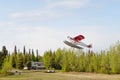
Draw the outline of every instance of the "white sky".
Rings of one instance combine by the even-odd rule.
[[[0,43],[1,49],[4,44],[11,53],[14,49],[15,44],[22,52],[22,49],[25,44],[27,51],[30,47],[30,49],[38,49],[41,55],[45,51],[50,49],[55,50],[58,48],[70,48],[62,42],[68,37],[66,36],[75,36],[79,34],[85,35],[85,39],[82,41],[88,44],[92,42],[93,46],[92,50],[94,51],[98,51],[106,49],[108,49],[110,45],[111,45],[117,42],[120,38],[119,33],[120,35],[120,26],[119,28],[120,22],[120,10],[119,12],[120,4],[119,6],[120,2],[119,0],[102,0],[98,1],[94,0],[33,0],[14,0],[8,1],[10,0],[3,0],[5,1],[0,1],[0,12],[1,10],[0,17]],[[87,50],[87,48],[84,49]]]

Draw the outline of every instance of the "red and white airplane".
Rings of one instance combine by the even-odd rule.
[[[65,40],[64,43],[69,46],[80,49],[84,49],[82,48],[84,47],[90,48],[92,48],[92,45],[90,44],[88,45],[80,41],[86,38],[82,35],[79,35],[74,37],[73,38],[69,36],[67,37],[69,40],[70,41]],[[81,46],[82,46],[84,46],[82,47]],[[80,45],[80,46],[79,46],[79,45]]]

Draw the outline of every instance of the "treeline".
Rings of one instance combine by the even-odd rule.
[[[31,61],[41,61],[42,59],[43,58],[39,55],[38,50],[35,51],[35,53],[33,49],[29,49],[29,50],[27,53],[25,46],[23,47],[23,51],[21,52],[18,48],[18,51],[16,46],[15,45],[13,53],[8,53],[8,51],[4,45],[2,48],[2,51],[0,51],[0,68],[1,72],[0,70],[1,73],[6,73],[10,70],[14,68],[15,69],[23,69],[25,67],[30,67],[31,65]]]
[[[21,52],[15,45],[14,50],[12,53],[8,53],[8,51],[5,46],[3,46],[1,51],[0,52],[0,72],[2,73],[6,73],[10,70],[14,68],[15,69],[23,69],[25,67],[30,67],[30,62],[33,61],[43,61],[46,68],[47,69],[53,68],[56,69],[61,70],[65,72],[75,71],[78,72],[91,72],[98,73],[115,74],[120,74],[120,42],[117,42],[117,43],[109,48],[109,50],[101,51],[100,53],[96,53],[92,51],[84,52],[82,50],[78,50],[62,49],[57,49],[56,51],[52,51],[50,50],[45,52],[43,56],[40,56],[37,49],[35,52],[33,49],[26,50],[25,46],[23,47],[23,51]]]
[[[94,52],[89,50],[88,52],[78,51],[63,49],[58,49],[58,50],[53,52],[50,50],[51,51],[46,51],[44,54],[43,58],[44,64],[46,67],[46,68],[50,69],[48,68],[53,68],[61,70],[65,72],[75,71],[80,72],[91,72],[98,73],[115,74],[120,74],[120,43],[118,42],[113,46],[111,46],[109,50],[103,51],[102,51],[99,53],[94,53]]]

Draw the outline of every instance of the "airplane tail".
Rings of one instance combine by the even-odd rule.
[[[86,46],[89,48],[92,48],[92,44],[90,44]]]
[[[68,39],[73,40],[73,38],[69,36],[67,36]]]

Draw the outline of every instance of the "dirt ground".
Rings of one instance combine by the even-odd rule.
[[[21,73],[21,75],[6,76],[5,78],[5,76],[1,77],[0,76],[0,80],[120,80],[120,74],[118,75],[112,75],[102,74],[88,73],[83,73],[73,72],[65,73],[59,72],[55,73],[51,73],[37,72],[31,72],[27,73]]]

